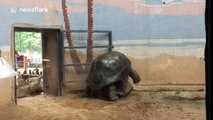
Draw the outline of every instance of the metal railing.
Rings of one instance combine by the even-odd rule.
[[[70,47],[68,46],[64,46],[65,39],[63,42],[64,50],[65,52],[65,49],[80,49],[95,48],[95,49],[102,48],[108,48],[108,51],[112,51],[112,50],[114,47],[112,41],[112,31],[106,30],[94,30],[91,32],[96,33],[100,33],[107,34],[108,38],[107,36],[108,40],[108,45],[102,45],[86,46],[74,46]],[[90,63],[86,63],[70,64],[64,64],[64,60],[63,63],[63,77],[65,74],[64,69],[66,68],[64,67],[69,67],[84,66],[89,66],[92,64]],[[73,30],[69,32],[73,33],[87,33],[90,31],[86,30]],[[63,78],[63,82],[66,83],[71,83],[80,81],[82,80],[64,80]],[[70,31],[68,31],[64,30],[62,31],[65,35],[67,31],[68,32]]]

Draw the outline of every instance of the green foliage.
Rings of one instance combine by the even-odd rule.
[[[40,47],[42,46],[41,39],[41,33],[35,32],[15,32],[15,48],[19,53],[23,53],[30,52],[28,53],[37,52],[41,52],[42,48]]]

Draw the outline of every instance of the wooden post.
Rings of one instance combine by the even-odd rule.
[[[27,74],[27,58],[28,57],[24,56],[23,64],[24,70],[24,74]]]

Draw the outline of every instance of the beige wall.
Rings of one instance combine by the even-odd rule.
[[[131,49],[132,48],[118,49],[119,48],[113,50],[119,51],[123,53],[130,59],[132,63],[132,67],[138,72],[142,79],[142,81],[138,84],[143,85],[197,85],[204,85],[205,83],[205,63],[203,58],[201,57],[192,56],[188,55],[181,55],[183,56],[173,55],[176,53],[171,53],[176,50],[171,50],[166,53],[159,50],[158,53],[157,53],[152,56],[147,56],[144,58],[140,57],[143,56],[144,52],[142,48],[138,50],[133,48]],[[85,89],[86,85],[85,82],[87,75],[85,74],[80,74],[76,73],[73,67],[65,68],[65,80],[76,80],[76,82],[73,82],[65,84],[65,91],[69,91],[76,90]],[[71,57],[70,56],[69,51],[65,51],[65,63],[72,63]],[[80,51],[82,52],[78,52],[78,55],[81,60],[82,63],[85,63],[85,51]],[[98,54],[94,51],[95,56]],[[199,51],[202,52],[202,50]]]
[[[14,86],[13,77],[8,77],[10,78],[0,79],[0,104],[3,104],[14,103],[13,99],[14,93]],[[5,59],[11,66],[12,61],[11,60],[11,53],[10,53],[8,48],[10,47],[3,47],[1,48],[2,52],[2,58]]]
[[[114,50],[122,52],[128,56],[131,59],[133,68],[138,71],[141,76],[142,80],[140,84],[144,85],[167,84],[205,84],[205,64],[203,58],[203,52],[204,52],[203,48],[194,48],[188,47],[182,48],[176,49],[178,48],[169,48],[171,49],[160,48],[146,49],[146,47],[141,48],[137,48],[133,47],[133,48],[127,47],[129,48],[115,48]],[[65,84],[65,91],[73,90],[77,90],[84,89],[86,85],[85,80],[87,76],[86,74],[79,75],[71,68],[65,68],[65,80],[78,80],[78,82],[69,83]],[[12,101],[13,94],[13,84],[12,78],[7,78],[9,79],[0,80],[0,103],[7,103]],[[11,66],[11,57],[10,46],[1,48],[3,53],[3,58],[10,62]],[[85,63],[85,51],[77,51],[82,63]],[[65,53],[65,63],[72,63],[71,56],[70,58],[70,54],[67,50]],[[98,51],[94,51],[95,56],[100,53],[107,52],[104,50],[100,50]],[[116,45],[116,41],[114,44]],[[53,63],[56,64],[58,63]],[[57,85],[52,85],[55,86]]]
[[[1,79],[0,82],[0,104],[6,104],[14,102],[12,100],[13,94],[12,96],[13,92],[13,85],[12,78],[8,78],[6,79]]]
[[[121,49],[113,49],[124,53],[131,59],[133,67],[136,71],[138,71],[142,78],[142,80],[140,84],[145,85],[150,84],[148,85],[159,84],[205,84],[205,71],[204,66],[205,64],[203,58],[187,55],[181,56],[164,54],[162,54],[166,52],[163,52],[160,54],[143,58],[137,58],[144,55],[138,55],[141,53],[141,54],[144,52],[137,53],[139,54],[135,55],[136,53],[130,50],[134,50],[129,48],[127,48],[125,50]],[[80,75],[75,72],[72,68],[66,68],[65,71],[65,80],[80,80],[77,82],[69,83],[65,84],[65,91],[75,90],[79,90],[84,89],[86,85],[84,80],[86,79],[87,75],[85,74]],[[4,104],[7,103],[12,102],[13,92],[13,83],[12,78],[10,78],[6,79],[0,80],[0,104]],[[8,48],[1,48],[3,53],[3,58],[11,63],[10,47],[6,47]],[[70,55],[68,51],[66,51],[65,54],[65,63],[72,63],[71,61]],[[78,54],[83,64],[85,61],[85,52],[78,52]],[[97,55],[96,51],[95,53],[95,57]],[[204,50],[198,50],[201,52]],[[139,50],[142,51],[144,50]]]

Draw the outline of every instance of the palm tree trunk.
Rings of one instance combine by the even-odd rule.
[[[88,47],[87,50],[86,63],[92,63],[93,59],[93,47],[92,49],[93,43],[93,31],[94,21],[93,16],[94,18],[93,13],[93,2],[95,1],[91,0],[88,0],[88,31],[87,46]],[[89,72],[91,66],[86,66],[85,69],[86,72]]]
[[[93,60],[93,47],[92,49],[93,43],[93,31],[94,21],[93,17],[94,19],[93,12],[93,5],[94,1],[92,0],[88,0],[88,35],[87,44],[88,48],[87,49],[87,58],[86,62],[89,63],[91,63]]]
[[[71,25],[69,21],[68,13],[67,11],[66,0],[62,0],[62,7],[64,19],[64,21],[66,32],[66,36],[68,41],[69,47],[73,47],[73,42],[71,34]],[[74,64],[79,64],[81,63],[79,57],[78,58],[77,51],[74,49],[70,49],[70,52],[71,58]],[[81,66],[75,66],[75,71],[78,73],[82,73],[83,71],[83,67]]]

